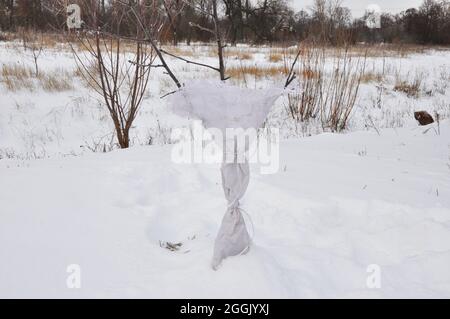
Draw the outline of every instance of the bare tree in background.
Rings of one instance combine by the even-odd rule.
[[[163,0],[163,6],[166,13],[168,22],[171,30],[172,36],[172,42],[174,46],[177,46],[179,41],[179,36],[178,32],[180,27],[180,23],[181,21],[180,16],[183,12],[185,4],[182,0]]]
[[[23,46],[26,52],[30,52],[35,68],[35,76],[38,77],[39,75],[39,66],[38,61],[44,49],[44,40],[42,32],[33,32],[28,30],[22,29],[20,32]]]
[[[192,64],[208,68],[219,72],[220,80],[224,81],[228,79],[225,74],[224,52],[223,51],[225,47],[223,35],[220,23],[218,1],[216,0],[211,0],[201,1],[202,6],[198,6],[198,1],[192,0],[181,0],[184,4],[191,7],[212,19],[214,27],[210,28],[194,23],[190,23],[191,27],[197,28],[213,35],[217,44],[217,54],[219,62],[219,66],[217,67],[183,58],[160,47],[160,32],[161,28],[164,23],[164,17],[156,20],[160,22],[160,27],[146,23],[145,18],[145,13],[143,13],[138,4],[128,3],[122,0],[115,0],[119,3],[128,8],[129,11],[134,18],[136,26],[141,30],[145,37],[145,41],[149,43],[155,51],[161,65],[166,71],[167,75],[171,78],[179,90],[183,86],[174,74],[166,61],[165,56],[169,56],[183,61],[189,64]],[[158,33],[154,31],[158,29]]]
[[[229,22],[230,26],[230,34],[229,39],[232,45],[236,45],[237,41],[242,40],[244,36],[243,31],[244,23],[243,18],[244,8],[241,0],[223,0],[225,7],[225,14]]]
[[[192,0],[181,0],[188,6],[200,12],[211,19],[213,23],[213,28],[194,23],[190,23],[191,27],[196,28],[209,33],[214,36],[217,48],[218,67],[190,60],[170,52],[160,47],[160,31],[164,22],[164,18],[160,18],[155,19],[159,24],[152,24],[151,21],[146,21],[146,15],[143,9],[150,8],[148,5],[142,6],[137,3],[132,3],[121,0],[117,0],[112,3],[117,3],[123,6],[125,11],[134,18],[135,24],[138,31],[143,34],[144,38],[134,37],[128,37],[128,39],[139,42],[149,43],[161,63],[153,67],[161,67],[165,69],[166,73],[173,81],[177,85],[177,90],[182,88],[182,84],[175,75],[166,61],[166,56],[178,59],[187,63],[211,69],[218,72],[220,81],[225,81],[229,78],[226,74],[224,50],[226,46],[225,42],[226,38],[221,25],[221,18],[219,15],[219,1],[215,0],[206,0],[202,1]],[[296,78],[294,67],[300,54],[299,50],[289,71],[285,84],[286,88]],[[173,91],[163,96],[170,94],[177,92]],[[125,37],[122,35],[115,35],[118,37]],[[153,10],[153,12],[159,12],[159,10]]]
[[[221,22],[219,16],[219,4],[217,0],[213,0],[201,1],[205,3],[201,6],[196,3],[199,1],[191,0],[183,0],[186,4],[190,6],[194,9],[200,12],[211,19],[213,23],[213,28],[190,22],[190,26],[207,32],[211,34],[214,38],[217,45],[217,55],[219,64],[218,68],[211,67],[219,72],[220,80],[224,81],[228,78],[225,74],[224,49],[226,46],[224,37],[224,33],[221,27]]]
[[[155,53],[151,46],[144,40],[140,27],[135,28],[135,35],[132,42],[124,40],[117,32],[121,29],[121,22],[126,13],[123,7],[116,5],[112,17],[114,22],[109,23],[114,26],[109,32],[101,30],[85,33],[78,38],[82,47],[73,49],[80,72],[85,78],[89,84],[103,99],[114,125],[118,143],[121,148],[128,148],[130,144],[130,130],[141,106],[149,81],[150,69],[154,67]],[[91,18],[95,22],[96,11]]]
[[[353,57],[350,53],[349,46],[333,50],[333,56],[328,58],[333,66],[331,70],[327,70],[327,49],[325,45],[305,44],[302,49],[299,72],[302,76],[302,80],[297,89],[288,95],[288,110],[293,119],[299,121],[308,121],[319,116],[323,130],[330,130],[334,132],[338,132],[347,128],[349,118],[356,104],[361,83],[362,78],[365,72],[367,52],[362,56]]]

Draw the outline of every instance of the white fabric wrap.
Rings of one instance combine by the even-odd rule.
[[[220,82],[204,81],[194,81],[170,97],[170,106],[173,112],[182,116],[201,120],[206,128],[220,128],[225,137],[226,128],[260,128],[277,98],[282,94],[283,90],[279,88],[260,90],[245,89]],[[244,195],[249,183],[250,172],[247,158],[242,162],[237,162],[237,148],[230,150],[225,147],[229,145],[225,139],[224,154],[224,160],[226,152],[234,152],[231,157],[234,161],[224,161],[221,166],[222,184],[227,202],[227,208],[215,241],[212,265],[213,269],[217,269],[225,258],[245,253],[250,248],[251,240],[246,227],[240,206],[240,201]],[[240,149],[239,152],[248,151],[248,144],[245,149]]]
[[[241,210],[239,201],[245,193],[249,183],[250,174],[248,161],[244,163],[222,163],[221,170],[223,188],[228,204],[226,212],[222,220],[222,223],[215,241],[214,252],[212,263],[213,269],[217,269],[223,259],[229,256],[235,256],[246,252],[250,246],[251,240],[247,230]]]

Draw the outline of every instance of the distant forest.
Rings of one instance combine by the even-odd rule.
[[[117,17],[117,12],[125,3],[139,6],[150,17],[147,21],[151,22],[152,17],[156,19],[163,19],[163,31],[159,40],[164,43],[174,43],[185,42],[190,43],[196,41],[206,42],[214,41],[214,34],[208,31],[214,28],[214,21],[208,13],[212,6],[216,6],[220,16],[221,29],[226,31],[226,41],[234,45],[238,43],[265,44],[284,42],[313,41],[331,45],[353,44],[358,43],[400,43],[446,45],[450,44],[450,2],[446,0],[425,0],[419,8],[407,8],[399,14],[381,13],[379,28],[369,28],[367,21],[374,18],[374,12],[368,12],[361,18],[352,17],[350,8],[342,6],[342,0],[317,0],[310,8],[296,12],[288,0],[125,0],[119,1],[107,0],[0,0],[0,32],[17,32],[21,30],[32,30],[46,32],[61,32],[66,30],[66,5],[74,3],[81,7],[81,17],[84,22],[84,29],[103,30],[110,28],[118,28],[123,35],[132,34],[135,27],[127,14],[118,22],[110,17]]]

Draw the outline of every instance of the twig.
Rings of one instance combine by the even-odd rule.
[[[170,68],[167,64],[162,54],[160,49],[150,35],[148,31],[145,27],[140,17],[137,13],[134,7],[130,4],[124,2],[120,0],[116,0],[123,5],[128,6],[135,17],[140,27],[143,31],[148,42],[149,42],[156,52],[161,63],[164,67],[166,69],[167,73],[171,78],[179,89],[180,88],[182,87],[180,82],[179,81],[173,73]]]
[[[294,68],[302,51],[302,50],[300,47],[295,58],[290,68],[285,84],[284,88],[286,89],[292,82],[296,77],[296,75],[294,71]]]
[[[174,91],[167,93],[160,97],[160,99],[162,99],[179,91],[180,90],[174,90]]]
[[[205,31],[213,34],[214,35],[215,35],[215,31],[211,29],[207,28],[195,23],[191,22],[189,22],[189,24],[191,27],[195,27],[203,31]]]
[[[188,60],[184,58],[171,53],[164,50],[165,49],[160,49],[161,52],[170,56],[176,58],[185,62],[189,64],[192,64],[209,68],[214,70],[218,72],[220,72],[220,69],[206,64],[201,63]]]
[[[164,67],[164,65],[160,64],[156,65],[150,64],[152,63],[148,64],[139,64],[133,61],[129,60],[128,61],[129,63],[136,66],[136,65],[140,67],[144,67],[157,68]]]
[[[379,130],[374,123],[372,118],[369,114],[368,118],[370,121],[371,126],[373,127],[379,136],[380,136],[380,132]]]

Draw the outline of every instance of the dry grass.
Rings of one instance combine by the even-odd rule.
[[[273,47],[270,49],[270,53],[277,54],[279,54],[283,56],[290,56],[294,57],[298,52],[298,47],[296,46],[292,46],[288,47]]]
[[[27,67],[20,64],[16,64],[10,65],[3,64],[2,67],[2,73],[1,71],[2,78],[11,77],[15,77],[19,79],[22,79],[31,77],[33,73],[33,71],[31,67]]]
[[[307,68],[301,70],[301,75],[303,79],[316,79],[320,77],[321,76],[319,72],[318,71]]]
[[[132,41],[126,40],[120,40],[120,48],[119,48],[121,53],[134,53],[136,50],[136,43]],[[117,41],[109,41],[111,42],[107,43],[106,44],[109,49],[110,50],[115,51],[117,48]]]
[[[8,91],[17,91],[22,89],[26,89],[30,91],[33,91],[35,87],[34,82],[32,79],[33,75],[33,69],[30,67],[26,67],[22,65],[18,64],[9,65],[3,64],[1,70],[1,75],[0,82],[4,84],[4,85]]]
[[[252,60],[253,58],[253,54],[250,53],[243,50],[226,50],[225,53],[225,57],[237,60]]]
[[[418,98],[420,93],[421,87],[421,81],[417,78],[410,82],[404,80],[400,80],[396,81],[394,88],[394,91],[405,93],[408,97],[417,98]]]
[[[64,39],[63,39],[59,36],[44,34],[42,37],[42,46],[45,48],[53,48],[57,47],[60,43],[64,43]]]
[[[57,92],[66,91],[73,89],[73,84],[71,75],[65,71],[60,70],[57,71],[42,73],[38,76],[38,80],[40,84],[45,91],[53,92]]]
[[[383,73],[377,72],[366,71],[361,77],[361,82],[363,83],[367,83],[376,82],[378,83],[383,81],[384,79]]]
[[[39,87],[48,92],[56,92],[65,91],[73,89],[72,74],[64,70],[57,70],[41,72],[36,76],[32,67],[17,64],[9,65],[3,64],[1,68],[0,76],[0,83],[3,83],[6,89],[13,92],[21,90],[33,91]]]
[[[164,49],[173,54],[182,57],[194,57],[198,55],[194,46],[190,47],[170,46],[165,46]]]
[[[227,75],[234,79],[239,81],[243,80],[244,82],[248,79],[275,78],[281,76],[287,76],[288,71],[285,67],[281,66],[274,66],[260,67],[256,65],[245,65],[241,66],[234,66],[227,69]]]
[[[216,46],[208,46],[206,50],[203,52],[205,56],[210,57],[217,58],[218,50]],[[229,54],[230,52],[230,50],[226,50],[225,48],[225,54]]]
[[[243,52],[239,52],[237,56],[238,59],[241,60],[251,60],[253,59],[253,55],[249,53]]]
[[[95,63],[91,63],[90,65],[86,65],[86,68],[81,67],[77,67],[74,72],[74,76],[75,76],[80,79],[82,84],[87,88],[91,88],[96,86],[97,85],[98,85],[97,79],[99,79],[100,75],[98,71],[98,68]]]
[[[424,74],[419,72],[416,72],[414,76],[409,76],[409,74],[404,78],[399,75],[396,76],[395,84],[393,90],[397,92],[401,92],[407,95],[408,97],[413,98],[418,98],[422,89],[422,79],[424,78]]]
[[[406,57],[412,54],[420,54],[431,48],[430,46],[396,43],[390,44],[378,44],[374,45],[364,44],[357,44],[350,47],[349,51],[349,55],[354,56],[363,56],[367,51],[367,57],[381,57],[385,56]],[[0,33],[0,39],[7,41],[22,41],[24,38],[30,40],[39,37],[45,49],[57,47],[62,43],[70,42],[82,50],[82,45],[79,45],[79,40],[75,34],[53,33],[39,33],[32,30],[19,29],[17,33],[3,32]],[[270,49],[262,47],[228,47],[225,51],[229,52],[230,56],[243,56],[245,60],[251,59],[252,54],[257,53],[268,54],[268,60],[271,62],[280,62],[284,55],[296,55],[297,49],[294,45],[288,48],[280,46],[271,47]],[[205,51],[199,47],[194,45],[188,47],[184,46],[172,46],[170,45],[164,46],[169,51],[181,56],[190,57],[204,55],[214,57],[217,55],[217,47],[211,43]],[[135,44],[131,41],[124,41],[122,48],[124,52],[133,51]],[[333,51],[340,49],[327,46],[328,56],[333,56]],[[448,47],[440,47],[434,46],[433,49],[444,50],[448,50]]]
[[[32,30],[28,30],[21,28],[16,34],[16,40],[19,40],[23,45],[27,45],[29,47],[42,47],[42,49],[53,49],[57,47],[62,43],[66,43],[67,39],[63,34],[49,33],[45,33],[37,32]]]
[[[399,57],[403,58],[415,54],[424,54],[428,49],[444,50],[448,50],[448,48],[444,48],[420,45],[406,44],[377,44],[373,45],[365,44],[357,44],[348,47],[348,51],[347,55],[351,57],[368,57],[366,58]],[[297,49],[296,47],[290,47],[288,48],[272,48],[269,54],[285,56],[295,56]],[[330,58],[342,56],[342,48],[337,47],[323,47],[326,53],[326,56]]]
[[[81,38],[73,36],[68,41],[72,47],[76,52],[87,52],[93,49],[89,46],[95,46],[95,37],[87,35]],[[122,54],[133,53],[136,51],[136,43],[130,40],[121,39],[120,43],[120,47],[119,49]],[[111,38],[103,42],[104,47],[109,51],[115,52],[117,48],[117,41]]]
[[[271,51],[268,56],[268,61],[273,63],[277,63],[283,61],[283,55],[280,53],[275,52]]]
[[[409,56],[413,54],[424,54],[428,50],[432,48],[437,50],[437,47],[425,46],[420,45],[400,44],[376,44],[372,45],[366,44],[358,44],[347,47],[347,55],[351,57],[362,57],[366,56],[368,58],[396,57],[404,58]],[[326,52],[326,57],[338,57],[342,53],[342,48],[325,46],[321,48]],[[290,48],[289,54],[296,54],[291,52],[293,49],[295,52],[295,48]]]
[[[15,33],[7,32],[0,32],[0,41],[4,41],[9,42],[14,41],[16,39],[16,35]]]

